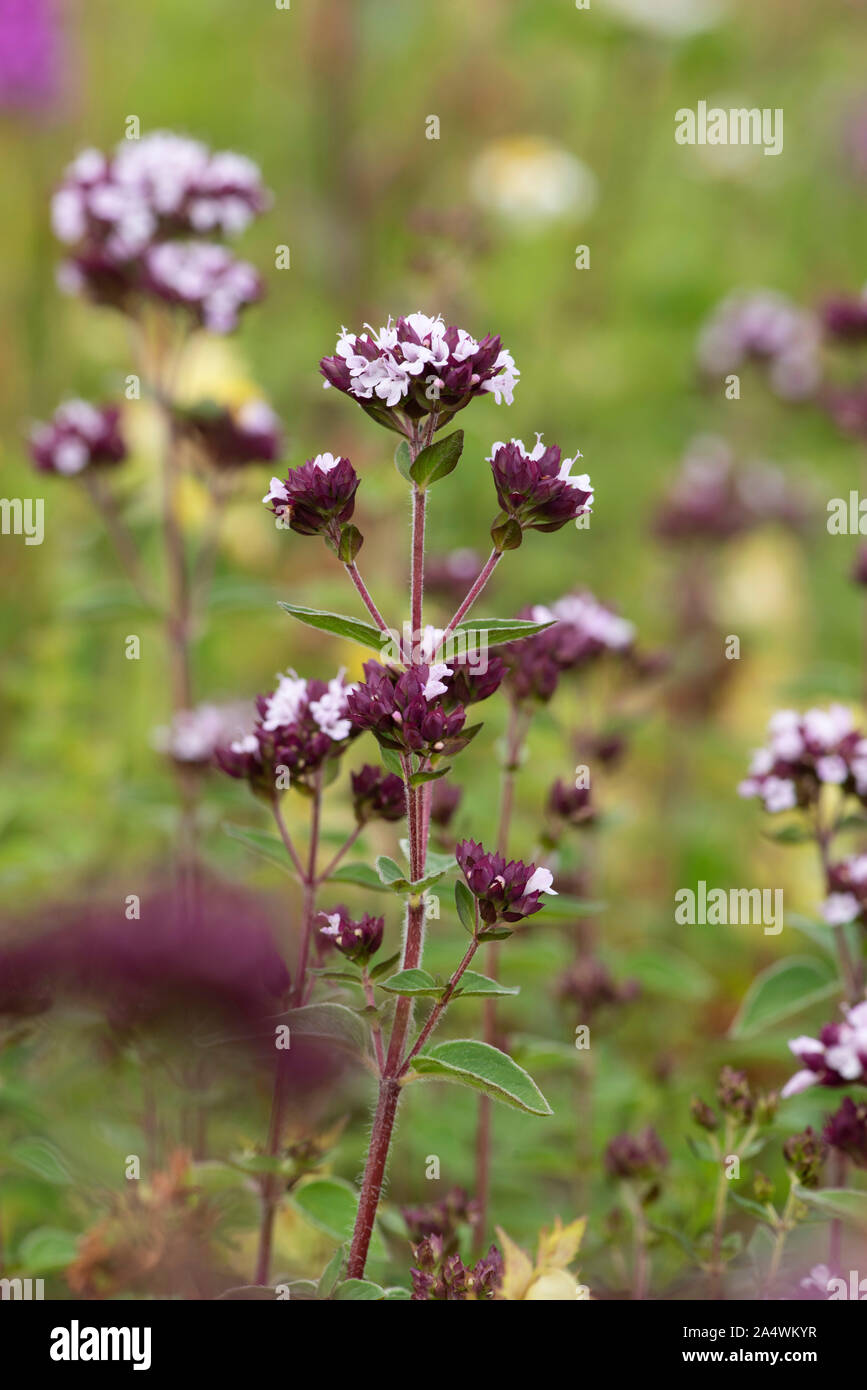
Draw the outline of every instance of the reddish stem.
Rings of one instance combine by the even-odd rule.
[[[451,633],[472,606],[485,587],[494,570],[502,557],[502,552],[494,550],[483,567],[467,594],[444,630],[443,637]]]
[[[351,562],[343,565],[368,611],[382,634],[388,633],[388,628],[365,584],[355,563]]]

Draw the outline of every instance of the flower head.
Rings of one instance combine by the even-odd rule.
[[[429,757],[457,753],[469,742],[473,732],[463,733],[466,713],[462,707],[447,709],[440,696],[446,688],[437,677],[438,668],[422,663],[401,672],[372,660],[364,664],[365,681],[354,688],[348,699],[349,714],[356,727],[372,731],[381,746],[405,753],[416,753]]]
[[[787,1082],[782,1091],[784,1098],[798,1093],[815,1084],[830,1087],[867,1082],[867,1000],[852,1007],[844,1008],[843,1022],[826,1024],[820,1032],[818,1039],[802,1036],[790,1041],[789,1048],[802,1064],[802,1068]]]
[[[485,926],[492,927],[498,922],[516,922],[537,912],[542,908],[541,894],[556,895],[551,872],[545,868],[526,864],[521,861],[508,861],[499,853],[485,851],[481,844],[470,840],[463,840],[456,846],[455,857],[478,904],[479,914]]]
[[[169,132],[156,132],[135,141],[123,140],[109,157],[94,149],[86,149],[68,167],[51,203],[54,232],[65,244],[100,246],[112,260],[121,263],[138,257],[152,242],[176,235],[237,235],[268,206],[269,196],[262,184],[260,172],[250,160],[231,152],[212,153],[203,143]]]
[[[577,827],[589,825],[596,819],[596,810],[591,800],[590,788],[566,784],[559,778],[552,786],[549,792],[547,808],[552,817],[556,820]]]
[[[397,822],[406,816],[406,791],[403,779],[396,774],[386,772],[381,768],[365,764],[358,773],[351,773],[351,782],[353,805],[357,820],[361,824],[374,819]]]
[[[815,1133],[811,1126],[803,1132],[789,1137],[783,1145],[783,1154],[786,1162],[794,1173],[800,1186],[809,1189],[817,1188],[820,1182],[822,1167],[827,1151],[827,1146],[822,1136]]]
[[[279,457],[282,447],[282,429],[277,417],[264,400],[249,400],[234,410],[207,402],[188,409],[175,409],[175,421],[178,432],[194,442],[208,462],[221,469],[233,469],[250,463],[271,462]]]
[[[204,702],[192,709],[176,712],[169,726],[160,726],[153,731],[152,742],[155,748],[185,766],[206,766],[210,764],[217,749],[226,743],[236,740],[243,740],[251,723],[250,712],[246,706],[237,704],[224,706]]]
[[[326,383],[354,397],[376,421],[407,435],[419,419],[434,414],[438,428],[475,397],[491,392],[497,401],[511,403],[519,373],[510,354],[501,345],[499,337],[489,336],[477,341],[463,329],[445,325],[441,317],[416,313],[389,322],[377,332],[367,325],[359,335],[342,328],[335,355],[323,358],[319,366]]]
[[[592,509],[593,491],[588,474],[572,474],[572,466],[578,457],[563,460],[558,446],[545,447],[539,434],[535,445],[529,453],[521,440],[514,439],[508,444],[496,443],[489,458],[501,512],[492,529],[493,542],[501,548],[513,548],[520,543],[520,534],[526,529],[553,532]]]
[[[31,454],[36,468],[42,472],[51,472],[65,476],[78,475],[91,466],[119,463],[126,458],[127,449],[119,427],[119,408],[112,406],[95,406],[83,400],[73,399],[62,404],[55,412],[50,422],[36,425],[31,432],[30,441]]]
[[[644,1179],[656,1179],[669,1163],[669,1155],[654,1128],[648,1127],[636,1136],[624,1133],[611,1140],[605,1152],[605,1167],[610,1176],[627,1180]]]
[[[851,711],[834,703],[828,709],[812,708],[802,715],[792,710],[779,710],[769,722],[769,745],[754,752],[748,776],[738,787],[739,795],[746,797],[759,796],[768,812],[774,813],[815,804],[823,785],[838,785],[843,792],[860,796],[867,794],[867,742],[856,729]]]
[[[236,258],[224,245],[191,241],[165,241],[148,248],[143,257],[143,286],[151,294],[190,313],[194,321],[215,333],[228,333],[236,327],[242,309],[262,297],[263,283],[253,266]]]
[[[330,912],[323,912],[318,915],[326,924],[320,927],[320,935],[349,959],[364,966],[379,949],[382,943],[384,928],[384,918],[365,914],[359,919],[351,918],[346,908],[340,904]]]
[[[303,535],[326,534],[338,542],[340,527],[352,517],[359,479],[349,459],[323,452],[298,468],[290,470],[284,481],[273,477],[269,491],[263,499],[278,519],[279,523]]]
[[[256,699],[257,718],[252,732],[218,748],[215,753],[216,764],[230,776],[248,781],[256,794],[272,801],[289,783],[305,790],[325,764],[340,756],[359,731],[349,715],[348,699],[356,687],[345,683],[343,671],[329,682],[303,679],[291,671],[278,677],[278,684],[274,692]]]
[[[655,525],[656,534],[664,541],[672,543],[723,542],[761,526],[776,522],[795,529],[801,527],[809,514],[803,488],[795,489],[782,469],[762,463],[740,463],[724,439],[702,435],[691,441],[679,471],[669,488],[658,510]]]
[[[867,1169],[867,1104],[854,1102],[848,1095],[843,1100],[837,1111],[827,1119],[822,1136],[825,1143],[846,1156],[858,1167]]]
[[[720,304],[702,329],[698,346],[698,360],[701,368],[708,376],[724,376],[738,371],[744,363],[753,360],[765,363],[768,369],[770,384],[776,394],[787,400],[801,400],[813,394],[820,381],[820,327],[813,315],[798,308],[783,296],[770,291],[761,291],[735,293]]]

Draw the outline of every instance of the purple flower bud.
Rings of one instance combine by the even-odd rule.
[[[521,440],[513,440],[508,444],[500,443],[494,444],[490,460],[501,513],[494,525],[494,533],[511,519],[522,530],[533,529],[552,533],[593,508],[593,492],[588,474],[572,476],[571,471],[575,459],[561,460],[561,450],[555,446],[544,446],[541,435],[537,435],[537,443],[529,454]]]
[[[439,779],[433,783],[430,816],[431,822],[445,829],[450,823],[462,799],[463,789],[459,786],[444,779]]]
[[[656,1179],[669,1164],[669,1155],[653,1127],[648,1127],[636,1137],[625,1133],[611,1140],[605,1152],[605,1167],[610,1176],[626,1180]]]
[[[351,774],[351,784],[354,810],[357,820],[362,824],[374,819],[397,822],[406,816],[406,789],[402,778],[393,773],[385,773],[383,769],[365,764],[358,773]]]
[[[274,477],[269,492],[263,500],[283,523],[299,534],[314,535],[327,532],[335,542],[339,536],[339,527],[353,516],[355,494],[360,481],[349,459],[326,453],[317,456],[296,469],[290,470],[284,482]]]
[[[499,1250],[493,1244],[485,1256],[472,1268],[466,1267],[457,1253],[445,1254],[441,1237],[434,1234],[426,1237],[416,1245],[413,1252],[416,1265],[411,1271],[414,1301],[446,1301],[487,1300],[496,1298],[503,1276],[503,1262]]]
[[[263,400],[250,400],[234,411],[207,403],[188,410],[175,410],[176,428],[181,435],[190,438],[202,452],[208,461],[219,468],[229,469],[252,463],[273,461],[279,456],[282,446],[282,430],[276,415]]]
[[[800,1185],[808,1189],[813,1189],[819,1186],[823,1164],[827,1153],[827,1148],[824,1139],[810,1127],[803,1132],[789,1137],[783,1145],[783,1154],[787,1163],[793,1171]]]
[[[862,380],[851,386],[829,386],[823,394],[821,402],[835,426],[845,435],[859,439],[867,438],[867,384]]]
[[[492,696],[499,688],[507,672],[506,663],[497,655],[489,655],[484,669],[479,668],[465,660],[450,661],[448,664],[450,673],[447,690],[442,697],[444,706],[449,709],[456,705],[464,706],[480,702]]]
[[[344,906],[339,905],[329,913],[323,912],[318,915],[325,923],[320,929],[320,935],[349,959],[363,966],[379,950],[382,943],[384,928],[384,917],[374,917],[366,913],[359,919],[352,919]]]
[[[849,1097],[845,1097],[837,1111],[827,1119],[823,1132],[823,1139],[825,1143],[846,1156],[858,1167],[867,1169],[867,1104],[862,1102],[857,1104]]]
[[[719,1126],[719,1118],[714,1110],[698,1096],[693,1096],[690,1105],[690,1112],[693,1119],[700,1127],[710,1132],[715,1131]]]
[[[856,584],[863,587],[867,587],[867,545],[861,545],[858,550],[851,574],[852,581]]]
[[[827,301],[822,308],[822,320],[826,333],[844,343],[857,345],[867,340],[867,299],[861,298],[838,296]]]
[[[752,1117],[755,1105],[755,1100],[752,1094],[746,1072],[725,1066],[720,1073],[717,1089],[717,1098],[723,1112],[748,1122]]]
[[[550,789],[548,800],[548,809],[553,816],[573,826],[589,825],[596,817],[596,811],[591,802],[590,788],[564,784],[559,778]]]
[[[557,982],[556,991],[559,998],[577,1005],[582,1019],[589,1019],[601,1008],[622,1005],[635,999],[641,990],[636,981],[629,981],[617,985],[605,964],[595,956],[582,956],[572,964]]]
[[[58,408],[49,423],[36,425],[31,433],[30,444],[33,461],[39,471],[74,476],[91,466],[119,463],[126,458],[127,450],[119,428],[120,410],[113,406],[95,406],[78,398],[65,403]]]
[[[439,1202],[417,1207],[402,1207],[401,1212],[406,1224],[410,1241],[415,1245],[432,1236],[437,1236],[446,1254],[457,1248],[461,1225],[474,1225],[478,1219],[479,1203],[459,1187],[454,1187]],[[426,1251],[428,1258],[434,1252]]]
[[[507,861],[502,854],[485,851],[480,843],[464,839],[456,847],[455,856],[471,891],[478,901],[480,918],[488,928],[500,921],[516,922],[539,911],[543,905],[540,899],[542,893],[557,895],[552,886],[553,879],[549,870],[519,861]]]

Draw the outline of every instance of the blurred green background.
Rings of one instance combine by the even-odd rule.
[[[616,1131],[654,1122],[673,1155],[665,1223],[700,1227],[713,1182],[687,1151],[688,1101],[729,1060],[770,1085],[788,1077],[787,1027],[747,1045],[726,1041],[726,1029],[758,968],[806,946],[794,931],[675,926],[672,893],[683,884],[783,886],[790,909],[814,916],[821,886],[808,854],[761,840],[759,810],[734,791],[776,705],[858,697],[860,598],[847,577],[854,543],[826,535],[825,501],[858,485],[859,453],[809,408],[782,405],[751,375],[736,402],[696,379],[695,334],[711,308],[732,289],[768,286],[810,307],[831,291],[859,289],[864,276],[867,160],[864,5],[790,0],[574,5],[571,0],[295,1],[289,9],[223,0],[65,6],[67,92],[55,108],[38,116],[6,111],[0,129],[6,195],[1,257],[0,418],[5,496],[35,495],[24,431],[71,393],[98,400],[119,394],[131,360],[119,318],[59,294],[48,214],[51,187],[80,147],[113,147],[133,114],[145,132],[169,128],[248,155],[260,165],[275,202],[237,247],[267,278],[267,297],[232,339],[200,347],[186,390],[233,397],[256,383],[285,422],[290,465],[325,449],[349,455],[363,479],[357,509],[366,581],[389,614],[406,604],[407,500],[387,436],[336,392],[323,392],[317,366],[339,330],[422,308],[479,335],[499,332],[523,373],[511,409],[484,399],[461,417],[468,439],[461,467],[435,489],[430,518],[430,551],[484,545],[495,507],[486,458],[493,440],[536,433],[582,455],[597,492],[592,527],[530,538],[500,566],[481,609],[503,615],[585,585],[636,623],[643,648],[677,647],[678,561],[652,537],[652,514],[692,435],[719,432],[746,458],[771,459],[814,490],[814,525],[804,541],[767,531],[731,545],[715,564],[718,626],[741,637],[742,658],[711,719],[667,718],[662,699],[642,701],[628,759],[597,792],[610,821],[580,847],[606,911],[597,924],[600,949],[619,978],[643,974],[643,997],[593,1034],[596,1099],[591,1120],[575,1111],[574,1065],[537,1075],[557,1114],[548,1122],[497,1111],[494,1219],[526,1243],[542,1221],[590,1212],[587,1279],[615,1280],[602,1245],[613,1195],[597,1159]],[[47,478],[45,544],[2,537],[0,883],[8,917],[122,884],[125,893],[168,852],[173,823],[171,778],[148,741],[168,713],[161,634],[129,601],[101,527],[74,486]],[[197,698],[250,698],[288,665],[321,678],[360,657],[288,622],[276,599],[356,612],[342,573],[317,542],[276,531],[260,501],[271,470],[251,468],[229,510],[210,610],[195,655]],[[389,1197],[417,1201],[472,1174],[473,1095],[430,1086],[408,1094]],[[63,1064],[43,1039],[25,1068],[44,1129],[104,1183],[117,1161],[95,1138],[108,1108],[89,1053],[66,1042]],[[566,936],[552,926],[506,943],[501,976],[523,993],[501,1011],[514,1031],[570,1045],[575,1019],[551,1005],[553,982],[571,956]],[[530,855],[548,785],[574,768],[567,731],[606,711],[606,688],[566,688],[532,733],[511,850]],[[674,144],[674,110],[699,101],[784,109],[785,149],[778,159]],[[222,820],[261,824],[241,785],[211,780],[206,797],[207,852],[223,874],[285,895],[280,878],[223,835]],[[489,842],[495,834],[501,703],[484,707],[485,729],[455,770],[465,789],[459,829]],[[130,422],[136,448],[125,478],[132,524],[155,561],[157,489],[148,423],[144,413]],[[335,1170],[352,1180],[362,1169],[368,1097],[361,1080],[339,1099],[355,1117],[339,1148]],[[220,1117],[225,1146],[263,1132],[266,1092]],[[447,903],[430,936],[430,968],[448,970],[460,943]],[[579,1141],[592,1145],[592,1191],[576,1192],[572,1156]],[[812,1095],[787,1105],[780,1134],[824,1113]],[[289,1217],[280,1237],[297,1271],[308,1274],[320,1252],[296,1251]],[[205,524],[205,499],[191,486],[185,502],[191,536]],[[425,1183],[424,1158],[437,1152],[444,1183]],[[61,1191],[50,1223],[77,1228]],[[142,635],[142,660],[125,661],[123,638]],[[471,1031],[478,1011],[468,1002],[450,1028]],[[331,824],[348,827],[351,812],[336,793]],[[291,269],[274,269],[276,246],[290,246]],[[678,1253],[663,1246],[656,1259],[674,1274]],[[590,246],[590,269],[575,269],[578,245]],[[440,139],[425,138],[428,116],[439,117]]]

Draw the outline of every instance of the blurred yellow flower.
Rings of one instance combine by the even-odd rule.
[[[567,216],[581,218],[588,216],[597,205],[598,185],[595,174],[572,153],[543,138],[531,136],[515,136],[487,144],[474,163],[469,175],[472,192],[479,203],[507,218],[528,224]]]
[[[497,1234],[504,1261],[504,1271],[500,1297],[508,1301],[553,1301],[590,1300],[589,1290],[567,1269],[576,1257],[586,1228],[586,1218],[581,1218],[564,1227],[558,1217],[550,1230],[544,1229],[540,1232],[535,1263],[501,1228],[497,1228]]]

